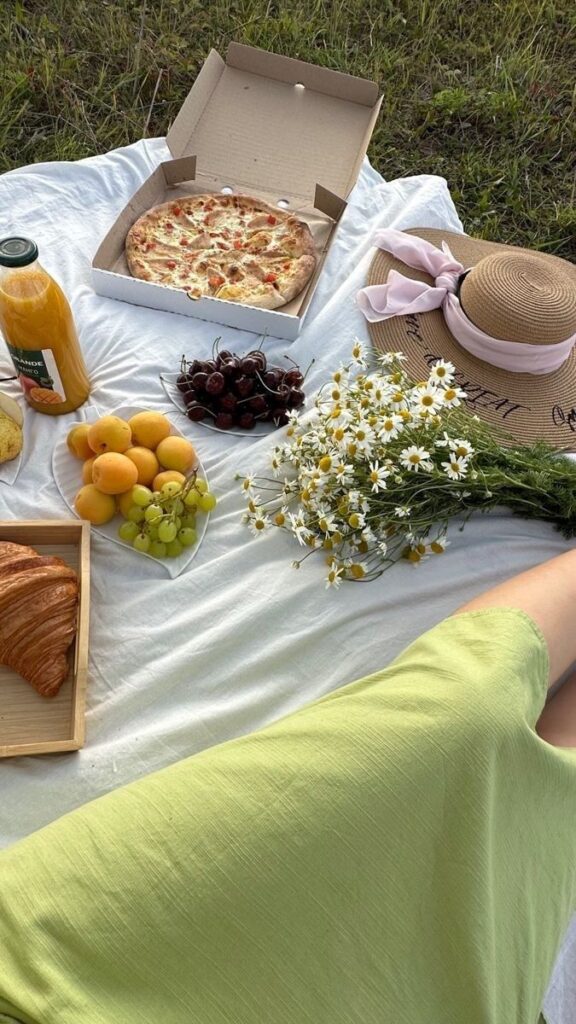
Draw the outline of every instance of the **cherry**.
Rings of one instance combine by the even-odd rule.
[[[265,385],[271,390],[276,390],[281,382],[283,376],[282,372],[276,369],[272,369],[267,371],[262,375],[262,379]]]
[[[222,373],[216,370],[208,376],[205,385],[205,390],[208,395],[219,395],[224,391],[226,384],[226,380]]]
[[[263,395],[256,395],[249,401],[248,405],[249,409],[255,413],[260,413],[265,412],[268,408],[268,403],[266,399]]]
[[[198,395],[194,388],[190,388],[187,392],[183,394],[183,400],[187,408],[191,404],[197,400]]]
[[[194,402],[187,407],[186,414],[191,421],[199,421],[205,418],[208,412],[207,408],[196,402]]]
[[[266,368],[267,364],[266,355],[260,350],[253,350],[248,352],[244,358],[248,358],[252,359],[256,361],[259,369],[263,372]]]
[[[191,374],[187,372],[179,374],[176,382],[178,390],[182,392],[187,391],[192,378]]]
[[[219,368],[221,373],[225,375],[227,378],[239,376],[237,375],[242,372],[240,360],[233,356],[230,356],[227,360],[221,363]]]
[[[234,424],[234,419],[231,413],[225,412],[219,412],[216,416],[214,422],[215,426],[223,430],[227,430],[231,428]]]
[[[193,386],[197,391],[201,391],[205,390],[205,386],[209,376],[209,374],[204,371],[197,371],[193,376],[191,382]]]
[[[284,376],[284,382],[288,385],[293,388],[299,388],[304,381],[304,377],[302,373],[297,369],[291,369],[286,372]]]
[[[204,364],[205,372],[210,374],[216,371],[218,367],[215,359],[205,360]]]
[[[270,419],[279,427],[281,426],[285,426],[289,421],[285,408],[281,407],[274,407],[271,411]]]
[[[280,405],[288,405],[292,391],[288,384],[282,382],[279,386],[275,398],[276,402]]]
[[[227,350],[222,350],[218,352],[216,359],[219,370],[221,365],[233,357],[233,353]]]
[[[232,392],[226,392],[219,397],[218,402],[218,407],[220,411],[234,413],[237,407],[237,399]]]
[[[203,364],[202,360],[195,359],[188,363],[188,372],[192,375],[198,372],[203,372]]]
[[[305,398],[304,392],[298,389],[290,389],[289,403],[291,407],[299,407],[304,404]]]
[[[247,397],[253,393],[255,383],[253,379],[247,376],[239,376],[234,383],[234,388],[238,396],[242,398]]]
[[[258,360],[255,359],[251,356],[243,357],[240,363],[240,368],[242,373],[250,375],[253,375],[261,368]]]
[[[239,426],[244,429],[253,429],[255,425],[255,419],[254,415],[250,411],[246,411],[239,416],[237,421]]]

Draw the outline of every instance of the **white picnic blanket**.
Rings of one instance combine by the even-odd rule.
[[[373,584],[346,584],[337,593],[323,589],[324,566],[312,556],[298,572],[290,564],[301,551],[279,531],[255,540],[239,522],[244,505],[234,473],[265,469],[272,440],[229,437],[189,422],[171,406],[158,381],[159,372],[177,370],[181,355],[206,357],[216,336],[222,334],[225,347],[241,352],[254,346],[255,336],[192,319],[98,297],[90,284],[90,262],[101,239],[129,197],[168,153],[162,139],[146,141],[77,163],[47,163],[21,168],[0,177],[0,233],[29,235],[38,242],[42,262],[59,281],[71,301],[93,386],[90,403],[104,413],[126,404],[162,408],[196,444],[220,502],[191,567],[175,580],[167,577],[161,566],[95,536],[93,540],[87,743],[80,753],[0,761],[0,845],[7,845],[86,801],[208,746],[251,731],[389,662],[413,639],[479,591],[566,549],[566,542],[552,528],[503,513],[471,520],[462,534],[454,527],[448,554],[416,568],[403,562]],[[370,238],[373,228],[424,226],[463,230],[444,179],[424,175],[386,182],[365,162],[298,341],[266,341],[266,353],[280,357],[287,352],[304,368],[315,357],[306,388],[312,393],[340,360],[347,358],[354,336],[368,337],[353,296],[364,283],[371,256]],[[18,479],[12,487],[0,482],[0,518],[54,518],[70,515],[52,477],[51,450],[77,416],[45,417],[27,413],[27,444]],[[546,1001],[549,1024],[573,1024],[576,983],[576,931],[568,936]],[[0,342],[0,376],[7,376],[11,368],[6,350]]]

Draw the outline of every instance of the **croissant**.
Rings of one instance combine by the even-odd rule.
[[[0,541],[0,662],[18,672],[43,697],[54,697],[69,674],[67,653],[76,633],[78,594],[78,582],[76,572],[57,556],[39,555],[32,547]]]

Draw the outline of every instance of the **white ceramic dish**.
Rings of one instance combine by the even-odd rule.
[[[192,562],[202,542],[210,516],[209,514],[199,514],[197,525],[198,540],[194,546],[186,549],[177,558],[158,559],[151,555],[136,551],[128,544],[119,538],[117,532],[124,519],[119,515],[105,525],[91,527],[93,532],[117,544],[124,550],[129,552],[133,558],[146,559],[162,566],[169,576],[174,578],[180,575]],[[66,435],[54,447],[52,462],[54,478],[62,496],[73,513],[77,515],[74,506],[74,497],[82,485],[81,471],[82,463],[70,453],[66,443]],[[127,420],[142,409],[138,407],[125,406],[106,414],[115,415]],[[87,412],[86,421],[93,422],[103,414],[91,407]],[[198,475],[207,480],[206,472],[199,460]],[[172,423],[172,434],[183,435]]]

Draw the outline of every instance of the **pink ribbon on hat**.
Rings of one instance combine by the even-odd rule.
[[[546,374],[558,369],[568,358],[576,341],[576,334],[561,342],[551,345],[535,345],[505,341],[485,334],[467,317],[456,295],[459,278],[467,269],[454,258],[445,241],[440,249],[423,239],[394,229],[384,229],[376,232],[372,241],[376,245],[415,269],[424,271],[434,278],[434,285],[412,279],[394,270],[390,270],[386,284],[368,286],[358,291],[357,302],[368,321],[375,323],[395,317],[441,309],[450,332],[463,348],[475,356],[495,366],[509,371],[536,374]]]

